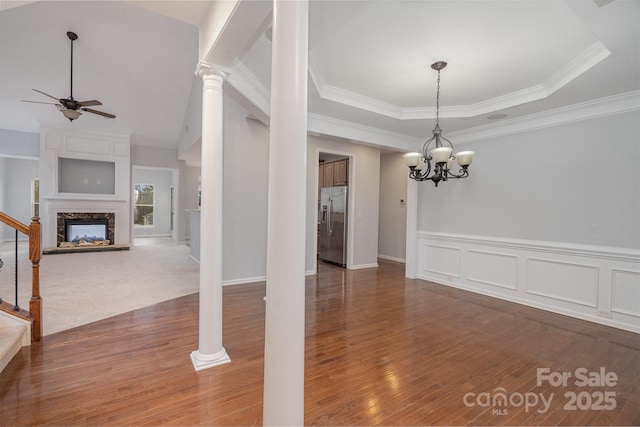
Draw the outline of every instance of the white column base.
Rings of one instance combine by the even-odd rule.
[[[198,371],[206,369],[231,362],[231,361],[224,347],[220,351],[212,355],[208,355],[202,354],[198,351],[193,351],[190,355],[193,364],[196,371]]]

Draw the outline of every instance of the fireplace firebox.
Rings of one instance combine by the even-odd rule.
[[[100,241],[106,241],[108,234],[108,220],[104,219],[65,219],[65,229],[66,241],[73,243],[87,242],[92,243]]]

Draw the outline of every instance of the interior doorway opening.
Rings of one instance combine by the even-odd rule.
[[[317,233],[316,257],[319,262],[325,262],[345,268],[348,267],[349,224],[350,174],[350,156],[334,153],[319,152],[318,157]]]

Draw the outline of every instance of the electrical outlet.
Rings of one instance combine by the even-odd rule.
[[[599,309],[598,311],[598,315],[601,317],[611,318],[612,316],[612,315],[611,311],[604,309]]]
[[[88,178],[84,178],[83,180],[83,184],[88,184],[89,181]]]

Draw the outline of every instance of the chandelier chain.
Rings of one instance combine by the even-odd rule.
[[[439,104],[440,84],[440,70],[438,70],[437,85],[437,89],[436,108],[436,127],[439,127]]]

